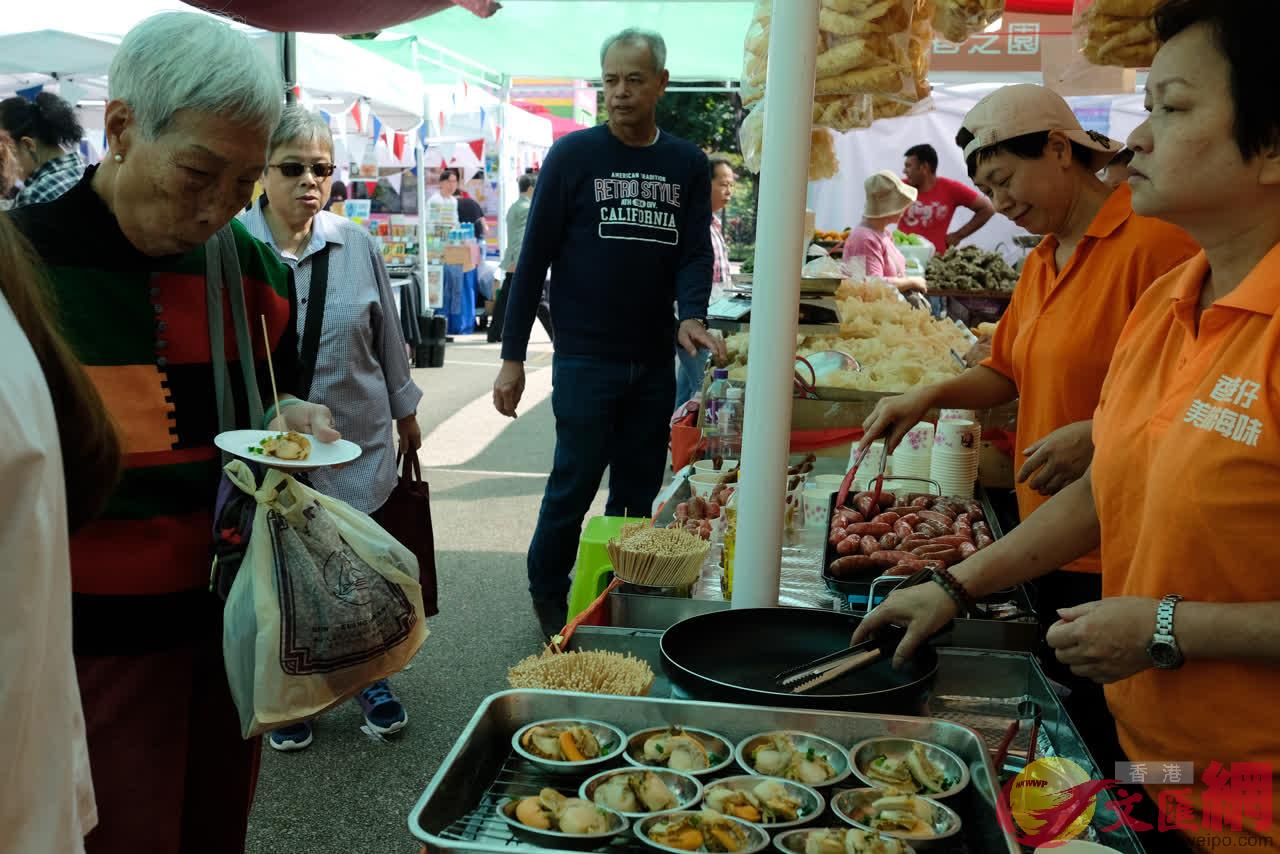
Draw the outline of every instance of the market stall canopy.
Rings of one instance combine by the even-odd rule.
[[[216,2],[191,2],[190,5],[213,13],[237,19],[259,28],[276,32],[300,32],[339,34],[364,33],[432,15],[438,12],[455,9],[474,16],[489,17],[502,6],[494,0],[375,0],[363,3],[327,3],[309,6],[302,15],[296,0],[216,0]]]
[[[457,8],[391,29],[376,41],[362,42],[362,46],[414,69],[410,38],[479,58],[500,75],[594,79],[600,75],[599,47],[605,38],[628,27],[642,27],[662,33],[668,48],[668,68],[674,80],[735,80],[741,75],[743,38],[751,19],[753,4],[742,0],[690,0],[676,3],[666,2],[591,0],[505,0],[499,13],[484,20]],[[434,79],[434,66],[418,63],[416,67],[429,80]]]
[[[568,134],[585,128],[586,126],[567,118],[553,114],[546,106],[532,102],[516,100],[512,104],[530,113],[544,117],[550,122],[553,135],[553,139],[558,139]]]

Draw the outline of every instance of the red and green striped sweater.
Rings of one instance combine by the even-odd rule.
[[[55,201],[14,211],[11,216],[42,257],[54,291],[62,330],[102,396],[120,432],[126,455],[125,472],[104,513],[72,537],[73,637],[76,654],[124,654],[184,646],[218,624],[220,606],[208,589],[213,504],[222,460],[212,441],[218,430],[208,335],[203,247],[182,256],[154,258],[143,255],[128,242],[110,211],[91,187],[92,168],[77,186]],[[280,392],[292,391],[298,373],[291,274],[273,254],[233,221],[262,394],[271,396],[260,317],[265,314]],[[238,360],[229,369],[240,427],[261,427],[249,423]],[[224,306],[227,355],[235,360],[237,351],[229,306]]]

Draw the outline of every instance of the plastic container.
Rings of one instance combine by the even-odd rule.
[[[717,414],[719,441],[719,452],[722,456],[740,458],[745,407],[744,406],[744,390],[739,387],[729,387],[726,398],[719,408]]]
[[[708,387],[704,400],[705,416],[704,422],[707,428],[718,430],[719,425],[718,412],[727,399],[727,395],[730,385],[728,378],[729,372],[727,368],[714,368],[712,381]]]

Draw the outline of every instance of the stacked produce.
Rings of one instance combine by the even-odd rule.
[[[926,278],[931,290],[982,291],[1013,292],[1019,276],[999,253],[986,251],[974,246],[949,249],[945,254],[931,259],[926,269]]]
[[[861,492],[853,497],[852,506],[838,507],[833,515],[829,541],[839,556],[827,566],[828,575],[845,580],[885,575],[911,575],[920,570],[932,567],[941,568],[958,563],[995,541],[980,505],[971,499],[951,499],[920,493],[904,493],[899,496],[887,491],[881,494],[878,502],[872,492]]]
[[[1136,68],[1149,67],[1159,46],[1153,15],[1162,0],[1094,0],[1079,18],[1084,32],[1083,54],[1092,64]]]
[[[931,245],[928,240],[921,235],[917,234],[894,230],[892,236],[895,245],[900,247],[904,246],[911,247],[926,247]]]

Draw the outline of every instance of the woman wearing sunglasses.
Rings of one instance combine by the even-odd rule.
[[[240,219],[253,235],[268,245],[293,269],[298,306],[296,325],[303,385],[309,384],[309,399],[328,402],[342,436],[362,446],[361,457],[341,470],[322,469],[309,474],[313,487],[368,514],[376,520],[397,481],[394,423],[402,452],[415,455],[422,442],[415,411],[423,393],[412,380],[394,298],[380,251],[365,229],[325,209],[335,173],[333,140],[327,122],[299,105],[286,106],[270,141],[261,197]],[[368,726],[383,736],[398,731],[407,723],[407,713],[384,679],[357,696]],[[277,750],[300,750],[312,743],[311,723],[301,723],[272,733],[268,743]]]

